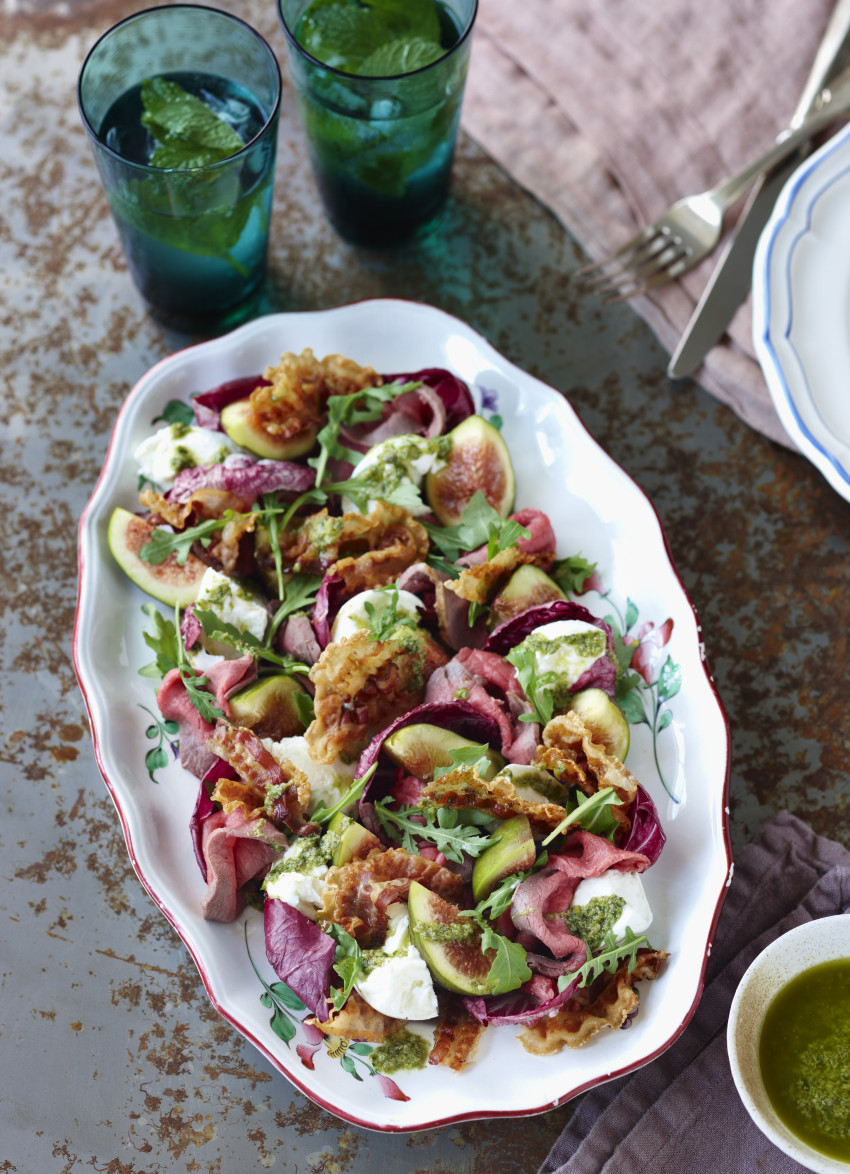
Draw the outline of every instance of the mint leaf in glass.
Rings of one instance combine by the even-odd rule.
[[[410,73],[426,66],[441,58],[445,52],[438,42],[419,38],[414,38],[409,40],[397,39],[384,44],[366,58],[357,70],[362,76],[388,77]]]
[[[229,157],[243,148],[244,142],[233,129],[199,98],[189,93],[175,82],[163,77],[144,80],[141,93],[144,110],[140,120],[159,143],[150,159],[152,166],[171,169],[186,169],[206,166]]]

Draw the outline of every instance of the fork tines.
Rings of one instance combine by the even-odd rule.
[[[600,261],[583,266],[574,275],[582,291],[611,296],[604,299],[609,304],[641,294],[672,280],[685,270],[690,250],[680,237],[672,235],[666,227],[650,226],[639,233],[610,256]]]

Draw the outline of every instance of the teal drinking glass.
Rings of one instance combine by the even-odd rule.
[[[243,320],[253,313],[266,270],[281,89],[280,71],[273,53],[261,36],[242,21],[211,7],[179,4],[142,11],[120,22],[99,39],[85,59],[78,81],[79,108],[133,280],[153,316],[181,331],[215,333]]]
[[[431,223],[443,207],[447,195],[478,0],[408,0],[405,16],[430,21],[428,36],[414,35],[406,42],[376,43],[370,57],[351,68],[345,53],[354,42],[372,48],[374,32],[368,23],[374,14],[391,22],[399,13],[398,0],[375,0],[359,5],[349,0],[279,0],[279,13],[287,43],[289,63],[317,185],[329,219],[341,236],[361,244],[380,246],[399,242]],[[327,31],[327,36],[308,35],[311,27]],[[368,76],[369,68],[389,76]],[[315,46],[322,40],[321,60]],[[428,50],[437,40],[436,54]]]

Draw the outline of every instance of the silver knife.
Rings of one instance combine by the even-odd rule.
[[[667,368],[670,378],[681,378],[695,370],[708,352],[721,338],[738,308],[746,297],[752,283],[752,263],[758,240],[784,184],[806,154],[805,149],[776,167],[754,191],[743,211],[734,234],[725,247],[687,325]],[[843,66],[850,57],[850,0],[837,0],[790,125],[799,125],[813,107],[820,90]]]

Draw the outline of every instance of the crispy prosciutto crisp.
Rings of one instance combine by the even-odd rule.
[[[625,961],[613,975],[606,973],[586,988],[580,988],[553,1017],[545,1017],[520,1032],[519,1039],[526,1051],[536,1055],[548,1055],[559,1051],[565,1046],[575,1048],[580,1047],[605,1026],[615,1030],[621,1028],[638,1007],[639,996],[634,984],[638,981],[656,979],[663,962],[668,956],[665,952],[643,949],[637,951],[637,964],[632,970]]]
[[[265,368],[263,385],[256,387],[250,394],[251,407],[261,426],[271,434],[282,439],[290,439],[302,432],[318,425],[329,396],[349,394],[371,386],[382,386],[383,380],[372,367],[362,367],[353,360],[333,353],[318,361],[311,349],[305,348],[300,354],[284,353],[276,366]]]
[[[315,1019],[311,1021],[324,1035],[369,1042],[381,1043],[404,1026],[404,1021],[386,1015],[373,1009],[356,991],[352,991],[341,1010],[332,1010],[327,1020],[323,1022]]]
[[[472,1016],[459,996],[442,990],[438,996],[439,1013],[434,1038],[434,1043],[428,1059],[429,1065],[443,1065],[457,1071],[474,1060],[482,1033],[486,1027]]]
[[[341,755],[351,758],[360,753],[378,730],[422,702],[428,677],[447,659],[441,648],[424,632],[415,633],[407,629],[411,639],[403,642],[394,637],[385,641],[376,641],[366,631],[359,631],[344,640],[329,644],[310,671],[310,679],[315,687],[314,707],[316,716],[305,734],[311,755],[316,762],[329,763]]]
[[[373,850],[364,858],[330,870],[327,877],[329,888],[319,920],[332,921],[341,926],[364,947],[380,946],[385,940],[389,923],[387,909],[394,903],[407,900],[411,881],[415,880],[448,901],[457,902],[463,893],[463,882],[459,876],[435,862],[418,855],[409,855],[402,847],[383,850]]]
[[[569,785],[578,785],[586,795],[591,795],[601,788],[611,787],[627,805],[636,798],[638,782],[619,759],[594,740],[591,732],[577,713],[570,711],[552,719],[543,729],[543,745],[534,756],[534,763],[552,771],[556,776]]]
[[[299,832],[307,822],[304,816],[310,797],[310,785],[304,773],[287,760],[281,763],[265,748],[260,740],[248,729],[219,722],[207,744],[210,750],[234,769],[253,794],[268,796],[270,790],[274,791],[273,802],[273,817],[292,831]]]
[[[484,811],[496,818],[504,820],[516,815],[526,815],[536,836],[545,835],[554,830],[567,814],[565,808],[555,803],[537,803],[520,797],[510,779],[501,774],[491,781],[483,780],[475,769],[462,768],[450,772],[427,784],[420,794],[419,803],[424,807],[447,807],[461,810],[470,808]]]

